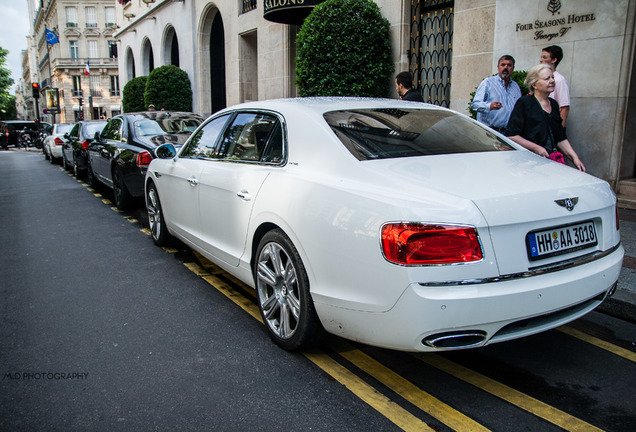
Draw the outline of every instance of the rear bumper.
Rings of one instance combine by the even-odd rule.
[[[376,313],[348,310],[316,302],[316,309],[324,326],[328,331],[341,336],[373,345],[407,351],[435,351],[485,345],[526,336],[554,328],[585,315],[600,304],[608,291],[614,287],[621,269],[624,250],[621,245],[614,252],[594,261],[561,270],[538,275],[494,282],[451,286],[428,286],[421,284],[410,284],[392,309],[383,313]],[[433,346],[429,342],[439,338],[445,339],[446,343]]]
[[[54,145],[49,147],[51,156],[57,159],[62,158],[63,154],[62,153],[62,146],[61,146]]]

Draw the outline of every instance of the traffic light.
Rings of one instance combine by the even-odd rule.
[[[79,106],[82,106],[83,104],[83,97],[79,97],[78,100]]]
[[[32,83],[32,97],[37,99],[38,98],[40,97],[40,87],[39,83]]]

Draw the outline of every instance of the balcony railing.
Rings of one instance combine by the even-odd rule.
[[[51,66],[54,68],[80,68],[85,69],[86,61],[89,60],[91,69],[96,68],[118,68],[118,58],[89,58],[91,59],[83,58],[56,58],[52,59]]]
[[[72,96],[75,97],[79,97],[83,96],[83,92],[82,89],[72,89]]]
[[[118,89],[110,89],[110,96],[120,96],[120,90]]]

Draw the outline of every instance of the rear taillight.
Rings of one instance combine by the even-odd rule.
[[[143,151],[138,154],[137,159],[137,166],[141,167],[144,166],[148,166],[152,160],[152,157],[149,152],[145,151]]]
[[[61,138],[57,137],[56,137],[54,141],[56,146],[61,146],[65,143],[64,142]]]
[[[5,137],[7,137],[8,139],[9,135],[9,130],[5,130]]]
[[[448,225],[437,225],[414,223],[396,223],[385,225],[382,229],[382,249],[386,259],[397,264],[408,265],[422,265],[464,263],[482,260],[483,255],[476,230],[472,227]]]
[[[86,150],[88,147],[90,143],[90,141],[89,140],[85,140],[80,143],[83,149]]]

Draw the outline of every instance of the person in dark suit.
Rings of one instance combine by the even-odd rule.
[[[407,70],[402,72],[398,73],[395,80],[397,92],[401,100],[420,102],[424,102],[422,95],[418,91],[413,88],[413,82],[411,74]]]

